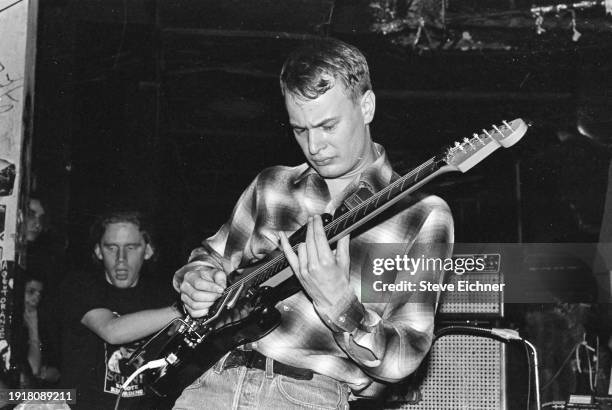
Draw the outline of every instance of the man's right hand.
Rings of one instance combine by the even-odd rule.
[[[182,303],[183,302],[188,313],[194,318],[198,318],[207,314],[210,307],[221,295],[227,285],[227,274],[205,262],[199,261],[194,261],[182,267],[175,274],[174,279],[175,289],[178,285]]]

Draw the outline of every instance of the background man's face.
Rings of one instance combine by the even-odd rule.
[[[42,296],[43,286],[41,282],[37,280],[30,280],[25,285],[25,289],[24,302],[26,309],[36,310],[38,307]]]
[[[26,216],[26,239],[29,243],[35,241],[43,230],[43,219],[45,211],[41,203],[38,199],[30,199]]]
[[[118,288],[129,288],[137,285],[143,263],[153,255],[153,250],[150,245],[146,243],[139,229],[135,224],[127,222],[112,223],[108,225],[105,232],[100,241],[95,248],[95,253],[98,258],[104,264],[106,279],[109,283]]]
[[[293,129],[295,137],[309,163],[323,178],[336,178],[344,176],[360,168],[361,162],[368,157],[368,152],[371,148],[367,125],[368,125],[374,112],[368,112],[369,108],[364,109],[363,100],[355,102],[348,96],[344,86],[337,84],[324,94],[313,100],[302,100],[290,93],[285,93],[285,101],[290,123]]]

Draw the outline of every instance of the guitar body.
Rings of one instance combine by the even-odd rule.
[[[172,355],[177,360],[161,369],[152,370],[146,377],[146,386],[157,395],[163,397],[179,392],[192,383],[203,373],[209,369],[229,351],[237,347],[260,339],[272,331],[280,324],[281,314],[274,306],[275,302],[271,299],[272,291],[268,288],[260,288],[249,303],[245,303],[233,310],[225,312],[223,319],[219,322],[218,327],[208,332],[203,339],[196,343],[193,338],[188,326],[178,323],[170,325],[135,352],[128,364],[135,368],[141,363]],[[265,299],[269,303],[262,303]]]

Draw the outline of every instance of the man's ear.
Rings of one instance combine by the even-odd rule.
[[[365,124],[370,124],[374,117],[375,110],[376,106],[376,100],[375,95],[372,90],[368,90],[362,95],[360,104]]]
[[[94,248],[94,252],[96,256],[99,260],[102,260],[103,258],[103,254],[102,256],[100,245],[98,244],[96,244]]]
[[[147,243],[145,247],[145,253],[144,258],[145,260],[149,260],[154,254],[154,250],[152,246],[151,245]]]

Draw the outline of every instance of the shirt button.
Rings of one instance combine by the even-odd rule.
[[[283,310],[286,311],[290,311],[290,307],[286,305],[283,305]]]
[[[344,323],[346,319],[345,316],[340,316],[338,320],[342,323]]]

